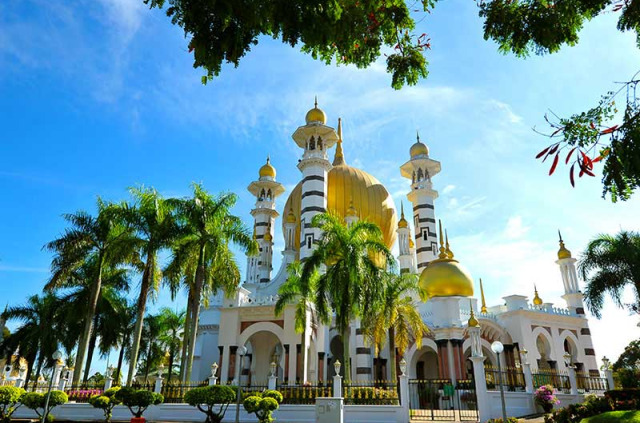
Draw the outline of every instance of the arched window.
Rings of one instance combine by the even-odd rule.
[[[316,145],[314,137],[312,136],[310,140],[309,146],[309,150],[315,150]]]
[[[422,181],[423,179],[423,172],[421,168],[418,169],[417,179],[418,181]]]

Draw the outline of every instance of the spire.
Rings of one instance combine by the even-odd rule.
[[[401,217],[399,221],[398,222],[398,228],[406,228],[408,227],[408,223],[406,220],[404,214],[403,203],[401,200]]]
[[[338,120],[338,127],[337,129],[338,139],[336,147],[336,150],[333,162],[333,166],[346,165],[343,152],[342,145],[342,130],[341,117]]]
[[[566,248],[559,229],[558,228],[559,242],[560,247],[557,254],[559,260],[569,258],[571,258],[571,252]]]
[[[417,129],[416,131],[416,142],[418,143],[422,142],[420,140],[419,134],[419,132]]]
[[[453,252],[450,249],[448,238],[447,230],[445,228],[445,244],[446,248],[447,258],[452,259],[454,256]]]
[[[534,284],[534,294],[533,304],[537,306],[539,306],[543,304],[543,301],[539,296],[536,285]]]
[[[469,300],[470,304],[470,317],[468,321],[468,327],[479,327],[479,323],[474,314],[472,301],[471,299]]]
[[[439,251],[440,251],[438,259],[446,259],[448,256],[446,252],[446,250],[444,246],[444,239],[441,220],[439,218],[439,240],[440,246]]]
[[[482,303],[481,309],[481,313],[483,314],[487,314],[487,310],[484,292],[483,287],[482,279],[480,277],[480,281],[481,301],[481,305]]]
[[[317,95],[315,95],[314,102],[314,107],[317,108],[318,103],[317,99]]]

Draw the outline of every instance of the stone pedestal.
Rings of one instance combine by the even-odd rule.
[[[113,379],[112,377],[108,376],[105,379],[104,389],[105,391],[111,388],[112,387]]]
[[[344,407],[343,398],[339,397],[318,397],[315,404],[316,410],[316,423],[344,423]]]
[[[209,382],[209,386],[211,386],[217,384],[217,377],[215,376],[211,376],[208,378]]]
[[[488,420],[490,416],[490,408],[491,408],[487,391],[484,364],[486,357],[480,356],[468,358],[473,362],[474,379],[476,391],[478,413],[479,421],[483,422]]]
[[[271,390],[276,390],[276,387],[277,377],[273,375],[270,375],[268,379],[268,389]]]
[[[574,366],[569,366],[568,369],[568,373],[570,384],[570,391],[571,395],[578,395],[578,391],[577,380],[576,370]]]
[[[340,397],[341,399],[342,395],[342,377],[339,375],[335,375],[333,378],[333,396],[337,398]]]
[[[615,389],[615,385],[613,377],[613,373],[611,369],[609,368],[604,371],[605,377],[607,379],[608,385],[608,390]]]
[[[530,363],[522,363],[523,375],[524,375],[525,383],[525,391],[528,393],[533,393],[534,389],[533,384],[533,380]]]
[[[161,393],[162,389],[163,382],[163,378],[162,377],[158,377],[155,381],[154,392],[157,393]]]
[[[409,382],[409,378],[405,373],[399,377],[400,397],[400,404],[403,410],[403,414],[402,421],[410,422],[410,401]]]

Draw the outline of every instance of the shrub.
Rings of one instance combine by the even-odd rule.
[[[614,410],[637,409],[640,405],[640,389],[631,388],[633,389],[618,389],[606,391],[604,394],[606,398],[610,401],[611,405]]]
[[[45,410],[46,394],[34,392],[25,393],[21,398],[21,401],[24,406],[35,411],[40,418],[44,417],[46,421],[53,421],[54,417],[49,413],[53,408],[57,406],[68,402],[68,395],[62,391],[54,390],[50,392],[49,401]]]
[[[494,419],[490,419],[486,422],[489,423],[503,423],[503,419],[501,418],[496,418]],[[507,417],[507,422],[505,423],[518,423],[518,418],[514,417]]]
[[[199,387],[186,392],[184,396],[184,401],[190,405],[196,407],[206,415],[206,423],[220,423],[223,419],[226,411],[230,403],[236,399],[236,391],[229,386],[221,385],[211,385],[213,386]],[[220,407],[215,412],[214,408],[217,405]]]
[[[280,392],[272,390],[266,390],[263,392],[255,392],[250,396],[246,398],[243,402],[244,407],[247,412],[255,414],[258,419],[259,423],[270,423],[276,420],[272,417],[272,413],[279,408],[279,404],[283,399],[282,395]]]
[[[135,417],[140,418],[149,406],[163,403],[164,397],[160,394],[144,390],[139,390],[129,387],[124,387],[115,393],[116,399],[126,406]]]
[[[19,408],[21,404],[20,402],[21,398],[25,393],[24,389],[12,386],[4,386],[0,388],[0,423],[6,423],[10,422],[12,414]]]
[[[113,408],[122,402],[116,397],[116,393],[122,388],[118,387],[113,387],[101,394],[90,397],[88,402],[95,408],[102,409],[104,413],[106,423],[110,423],[111,421]]]
[[[606,398],[602,397],[588,396],[590,397],[585,397],[585,402],[581,404],[572,404],[564,408],[555,411],[551,414],[545,416],[545,423],[580,423],[583,419],[606,412],[611,410],[609,402]]]

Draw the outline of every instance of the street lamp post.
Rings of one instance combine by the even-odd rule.
[[[496,341],[491,344],[491,348],[493,352],[497,355],[498,371],[498,379],[500,390],[501,402],[502,408],[503,422],[507,422],[507,416],[505,400],[504,389],[502,379],[502,375],[500,358],[500,354],[504,351],[504,347],[502,343],[498,341]]]
[[[48,413],[48,408],[53,382],[53,372],[50,377],[50,380],[47,392],[44,408],[42,419],[42,423],[45,423]],[[62,352],[56,350],[52,356],[54,363],[61,359],[63,356]]]
[[[242,360],[247,351],[246,347],[242,346],[238,348],[237,353],[240,358],[238,361],[237,370],[237,378],[236,376],[237,384],[236,410],[235,419],[235,423],[239,423],[239,413],[241,394],[242,392],[240,378],[241,372]]]

